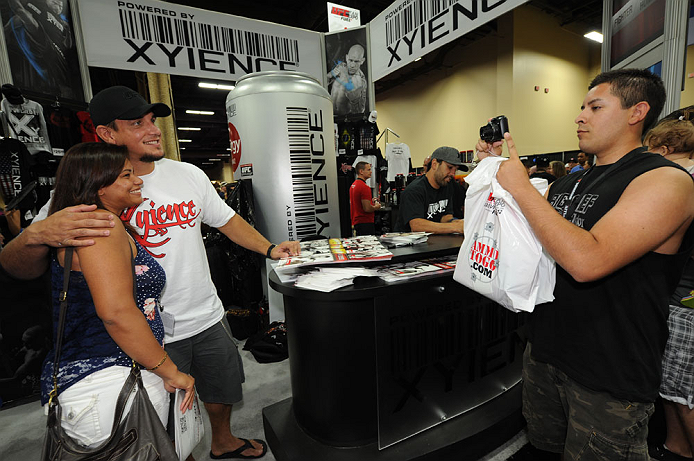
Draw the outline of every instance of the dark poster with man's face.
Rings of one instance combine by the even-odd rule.
[[[362,28],[332,33],[325,36],[328,90],[333,101],[334,113],[336,117],[348,115],[364,114],[370,112],[368,95],[369,81],[367,58],[367,48],[366,29]]]
[[[73,100],[84,101],[84,97],[69,5],[69,0],[0,0],[0,8],[14,86],[24,91],[31,91]]]

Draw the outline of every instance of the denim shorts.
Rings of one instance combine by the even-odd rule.
[[[242,384],[245,380],[243,364],[235,343],[231,335],[231,330],[224,316],[220,321],[206,330],[194,336],[165,345],[165,349],[180,371],[191,374],[195,379],[195,385],[200,398],[205,403],[233,404],[242,400]]]
[[[534,360],[531,355],[531,343],[527,344],[523,359],[523,414],[527,423],[529,440],[536,448],[557,453],[564,453],[564,461],[575,460],[587,461],[600,460],[610,461],[621,460],[649,461],[647,445],[648,421],[654,410],[654,403],[631,402],[615,398],[608,393],[595,391],[582,386],[552,365]]]
[[[110,436],[113,424],[117,399],[122,387],[131,371],[131,367],[112,366],[90,374],[72,385],[59,394],[58,398],[62,411],[61,425],[67,434],[81,444],[88,447],[98,446]],[[148,395],[164,426],[167,424],[169,408],[169,394],[165,389],[162,379],[153,373],[141,369],[142,380]],[[126,404],[126,415],[131,405],[135,390]],[[46,413],[49,405],[44,405]]]

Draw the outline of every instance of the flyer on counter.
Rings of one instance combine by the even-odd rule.
[[[309,265],[386,260],[392,259],[393,254],[384,247],[376,236],[360,236],[340,239],[324,239],[302,242],[300,255],[280,259],[276,268],[276,272],[290,270],[297,267]]]
[[[435,258],[431,258],[417,261],[386,265],[373,268],[377,271],[379,277],[386,282],[391,282],[415,278],[431,274],[439,274],[453,271],[456,265],[457,255],[449,256]]]

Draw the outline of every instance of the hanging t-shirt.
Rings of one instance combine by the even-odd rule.
[[[33,175],[37,180],[36,188],[37,198],[36,207],[40,208],[49,200],[51,192],[55,184],[55,178],[59,162],[62,157],[57,157],[47,152],[42,151],[36,154],[33,159],[34,163],[32,167]]]
[[[366,120],[357,123],[358,139],[358,148],[362,150],[364,154],[369,155],[372,151],[376,149],[376,138],[379,132],[377,125]]]
[[[51,152],[51,146],[49,140],[47,127],[43,114],[43,108],[39,103],[25,98],[23,104],[11,104],[5,97],[0,104],[2,111],[8,122],[11,136],[16,139],[25,144],[31,154],[35,154],[41,151]]]
[[[376,181],[377,173],[377,157],[374,155],[359,155],[354,161],[352,165],[353,168],[356,168],[357,163],[362,162],[362,161],[368,163],[372,166],[372,175],[369,179],[365,181],[368,186],[372,189],[377,188],[377,179]]]
[[[405,176],[409,173],[410,159],[411,158],[409,145],[402,143],[388,143],[386,146],[386,159],[388,163],[387,181],[391,182],[395,181],[396,175],[401,174]]]
[[[18,195],[23,191],[24,187],[34,180],[32,168],[33,161],[29,152],[23,143],[15,139],[6,138],[0,141],[0,187],[6,204],[13,198]]]
[[[356,155],[357,151],[357,147],[356,131],[354,126],[352,123],[346,122],[338,125],[339,140],[338,147],[338,153],[341,155]]]
[[[53,155],[59,156],[63,155],[71,147],[76,144],[81,142],[80,127],[80,123],[75,114],[75,112],[68,108],[59,106],[59,107],[50,106],[45,109],[47,127]]]
[[[82,142],[99,142],[99,139],[96,133],[95,127],[88,111],[79,111],[75,114],[80,122],[80,130]]]

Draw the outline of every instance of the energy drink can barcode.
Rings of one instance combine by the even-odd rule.
[[[241,78],[227,96],[226,105],[234,179],[252,179],[256,216],[256,226],[270,241],[299,240],[312,234],[339,238],[340,230],[332,100],[328,92],[312,77],[307,74],[289,71],[269,71],[249,74]]]

